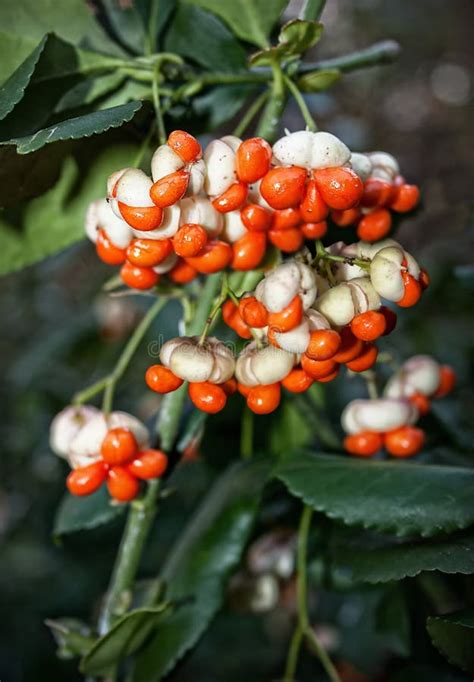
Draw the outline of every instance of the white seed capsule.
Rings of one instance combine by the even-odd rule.
[[[226,242],[232,243],[238,240],[249,232],[248,231],[242,221],[240,215],[240,210],[231,211],[224,214],[224,228],[221,236]]]
[[[97,237],[97,230],[102,229],[112,244],[121,249],[127,248],[133,237],[133,233],[129,225],[121,218],[116,216],[106,199],[100,199],[90,204],[86,215],[86,232],[90,239],[95,242]]]
[[[132,228],[133,235],[137,238],[141,238],[153,240],[161,240],[173,237],[179,229],[180,224],[181,210],[179,204],[175,204],[162,210],[164,211],[161,226],[153,230],[145,231],[139,230]]]
[[[115,171],[108,177],[107,182],[107,196],[112,197],[116,185],[118,181],[123,175],[127,171],[132,169],[128,167],[120,170]]]
[[[224,215],[215,210],[208,198],[203,196],[184,197],[179,203],[181,210],[180,225],[192,223],[201,225],[206,231],[211,238],[217,237],[223,229],[224,221]]]
[[[393,375],[387,383],[384,392],[387,397],[394,398],[410,397],[415,393],[420,393],[429,397],[433,395],[439,387],[440,379],[440,365],[431,356],[423,355],[418,355],[411,358],[404,363],[398,372]]]
[[[214,359],[210,351],[204,347],[199,347],[194,343],[179,345],[171,354],[169,367],[174,374],[184,380],[192,382],[200,382],[207,381],[213,369]]]
[[[392,179],[400,173],[399,165],[396,159],[392,155],[385,152],[377,151],[368,153],[368,156],[373,166],[374,170],[384,170],[389,176]]]
[[[372,167],[372,163],[370,159],[367,154],[359,153],[352,153],[350,159],[350,163],[352,168],[356,173],[364,182],[371,175]]]
[[[116,185],[115,196],[118,201],[133,207],[150,207],[154,205],[149,193],[153,183],[151,179],[142,170],[135,168],[130,168],[121,176]]]
[[[351,155],[350,151],[345,144],[332,134],[325,132],[298,131],[284,136],[273,145],[273,157],[281,164],[287,166],[294,165],[310,169],[316,169],[340,166],[348,163]]]
[[[272,208],[262,196],[260,190],[261,180],[256,182],[248,185],[248,198],[249,202],[256,204],[273,212]]]
[[[233,376],[235,368],[235,359],[232,350],[226,346],[217,337],[209,337],[206,341],[206,345],[212,353],[214,358],[214,366],[212,372],[207,380],[212,383],[220,384],[228,380]]]
[[[84,425],[100,412],[96,407],[89,405],[72,405],[67,407],[57,414],[53,420],[50,427],[50,447],[55,454],[63,458],[67,458],[72,440],[75,438]]]
[[[314,307],[327,318],[331,325],[336,326],[343,326],[351,322],[355,314],[355,304],[353,291],[348,283],[341,283],[329,289],[318,298],[315,302]]]
[[[235,152],[237,152],[237,151],[240,146],[242,142],[241,138],[238,137],[234,135],[226,135],[221,138],[221,140],[225,143]]]
[[[301,354],[305,352],[309,344],[310,336],[309,323],[307,319],[304,319],[298,326],[287,332],[282,333],[278,332],[274,334],[276,342],[277,342],[280,348],[290,353],[297,354]]]
[[[341,416],[341,423],[344,431],[349,434],[356,434],[362,431],[371,431],[381,433],[415,423],[419,415],[418,410],[410,401],[385,398],[381,398],[373,400],[353,400],[345,408]]]
[[[164,274],[168,272],[177,264],[178,258],[175,252],[171,252],[163,261],[156,266],[152,267],[154,271],[159,274]]]
[[[151,170],[153,182],[156,182],[160,179],[183,168],[185,164],[178,154],[170,147],[166,144],[158,147],[153,154],[151,161]]]
[[[237,179],[235,168],[235,153],[231,147],[221,140],[217,139],[209,143],[204,153],[204,160],[207,168],[205,187],[206,193],[210,196],[218,196],[227,190]]]
[[[404,255],[403,251],[396,247],[386,247],[379,251],[374,257],[370,266],[370,276],[373,287],[381,297],[394,302],[398,301],[404,296],[404,285],[401,272]]]
[[[199,194],[203,190],[205,182],[206,172],[206,168],[205,163],[203,159],[199,159],[190,166],[189,173],[189,179],[187,188],[186,192],[186,196],[193,196]]]
[[[235,371],[236,376],[239,382],[249,386],[266,385],[272,384],[280,381],[286,377],[293,367],[296,359],[294,354],[270,345],[258,350],[253,343],[244,349],[237,360]]]

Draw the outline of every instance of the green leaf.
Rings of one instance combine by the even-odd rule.
[[[288,5],[288,0],[234,0],[230,2],[222,2],[222,0],[186,0],[190,3],[197,5],[221,17],[239,38],[263,48],[268,47],[268,39],[271,31],[278,20],[283,10]]]
[[[2,58],[0,61],[0,83],[4,83],[8,78],[32,52],[38,44],[38,40],[21,35],[16,35],[0,29],[0,43],[2,46]]]
[[[110,498],[105,488],[101,488],[100,490],[87,497],[76,497],[67,493],[63,498],[57,511],[54,523],[53,533],[54,537],[58,537],[83,530],[89,530],[108,523],[118,517],[123,513],[124,509],[123,505],[115,505],[111,504]]]
[[[452,663],[472,674],[474,673],[474,610],[463,611],[437,617],[430,617],[427,621],[427,630],[435,647]]]
[[[43,259],[84,238],[84,216],[90,202],[104,195],[106,179],[112,171],[129,164],[135,153],[135,148],[127,144],[109,148],[100,154],[90,166],[84,176],[80,176],[78,167],[74,159],[70,157],[65,159],[59,180],[53,188],[41,196],[32,200],[26,205],[22,219],[22,232],[0,218],[0,275],[14,271]],[[78,503],[85,504],[85,500],[79,500]]]
[[[363,461],[347,456],[316,455],[297,451],[281,463],[276,473],[292,493],[317,510],[348,525],[358,525],[383,531],[393,532],[400,536],[419,534],[426,537],[442,532],[465,528],[474,522],[474,469],[457,467],[426,465],[410,462],[374,461]]]
[[[400,656],[407,657],[410,655],[410,618],[405,596],[400,585],[395,585],[393,588],[388,590],[382,597],[377,607],[375,615],[376,619],[376,630],[378,634],[383,636],[384,641],[394,653]]]
[[[148,36],[150,52],[155,52],[159,42],[159,38],[172,12],[176,5],[176,0],[135,0],[133,3],[141,17],[143,23]]]
[[[30,81],[46,43],[48,37],[44,37],[33,51],[24,61],[3,85],[0,89],[0,120],[4,119],[6,115],[10,112],[23,96],[26,88]]]
[[[311,93],[320,92],[328,89],[342,78],[342,73],[337,69],[328,69],[326,70],[316,71],[305,74],[299,78],[297,85],[301,91]]]
[[[331,554],[332,560],[339,566],[343,566],[350,570],[352,579],[357,582],[368,582],[372,583],[396,581],[408,577],[413,577],[424,571],[438,571],[450,574],[474,574],[474,530],[467,531],[448,536],[443,536],[423,541],[417,540],[401,543],[384,538],[382,542],[377,543],[371,542],[351,544],[350,538],[346,538],[345,544],[335,548]]]
[[[322,35],[323,25],[315,21],[306,21],[294,19],[283,26],[280,32],[279,37],[278,45],[263,50],[251,56],[249,61],[251,65],[260,66],[269,65],[275,59],[279,61],[293,57],[300,56],[317,43]]]
[[[236,84],[234,85],[226,85],[214,87],[201,96],[193,98],[192,103],[193,111],[199,116],[206,116],[207,128],[211,130],[218,127],[230,119],[237,114],[256,88],[252,85],[243,84],[243,85]]]
[[[49,627],[58,646],[57,652],[57,656],[62,659],[68,659],[83,655],[90,648],[94,641],[90,628],[84,622],[71,618],[62,618],[58,619],[49,619],[44,622]]]
[[[92,48],[112,54],[124,54],[120,47],[109,38],[94,17],[93,10],[82,0],[64,0],[60,2],[55,2],[51,0],[1,0],[0,5],[0,26],[5,33],[30,38],[38,42],[46,33],[53,32],[59,37],[76,45],[85,43]]]
[[[269,472],[268,462],[254,461],[248,464],[238,463],[229,468],[217,481],[169,553],[161,575],[168,587],[166,597],[171,601],[181,603],[172,614],[161,623],[156,635],[138,656],[132,678],[134,682],[153,682],[161,679],[198,640],[209,624],[222,602],[224,586],[228,575],[236,567],[253,525],[258,509],[260,496]]]
[[[201,66],[211,69],[226,70],[233,71],[246,68],[246,53],[240,44],[222,22],[214,15],[196,6],[180,2],[165,37],[164,46],[165,50],[174,52],[194,61]],[[205,36],[205,49],[200,41],[190,40],[190,35],[198,35]]]
[[[57,105],[54,111],[59,112],[69,109],[72,109],[91,104],[117,90],[124,83],[127,78],[125,74],[119,72],[115,72],[82,81],[66,92]],[[126,102],[121,101],[116,104],[122,104]],[[136,97],[131,99],[137,99]]]
[[[15,144],[19,154],[27,154],[37,150],[43,146],[60,140],[77,139],[105,132],[111,128],[116,128],[131,120],[143,104],[140,102],[130,102],[130,103],[95,112],[63,121],[28,136],[10,140],[3,144]]]
[[[113,32],[124,45],[133,52],[137,54],[142,54],[145,47],[145,25],[135,5],[131,3],[126,5],[116,0],[102,0],[102,4]]]
[[[301,413],[292,400],[285,400],[279,411],[271,421],[271,427],[269,435],[269,448],[271,453],[278,456],[283,455],[287,452],[298,448],[307,446],[311,441],[313,437],[313,430],[312,426]]]
[[[138,650],[157,627],[162,619],[169,604],[162,604],[155,607],[141,608],[131,611],[118,620],[107,634],[97,640],[83,658],[80,665],[80,671],[87,675],[96,676],[107,675],[118,663]]]

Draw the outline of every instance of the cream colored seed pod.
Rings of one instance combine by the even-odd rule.
[[[235,242],[249,232],[247,230],[241,219],[240,210],[231,211],[224,214],[224,228],[221,234],[221,238],[230,243]]]
[[[166,144],[165,144],[158,147],[153,154],[151,161],[151,170],[153,182],[156,182],[162,178],[183,168],[185,164],[178,154],[170,147]]]
[[[112,198],[114,191],[115,187],[118,181],[123,175],[123,174],[129,170],[133,170],[128,167],[120,170],[115,171],[108,177],[106,186],[107,188],[107,196]]]
[[[199,382],[208,381],[212,383],[222,383],[233,375],[235,363],[231,350],[215,337],[209,337],[203,345],[199,345],[199,337],[183,337],[172,339],[164,344],[160,353],[160,358],[163,365],[169,367],[174,374],[184,380],[192,382]]]
[[[85,424],[101,412],[96,407],[89,405],[70,405],[57,414],[53,420],[50,427],[50,447],[55,454],[63,458],[67,458],[70,448],[71,443]]]
[[[290,331],[281,333],[277,332],[273,335],[280,348],[290,353],[301,354],[305,352],[308,346],[310,338],[310,328],[308,319],[304,318],[301,323]]]
[[[175,252],[171,252],[163,261],[156,266],[153,267],[153,270],[160,275],[169,272],[176,264],[178,260],[178,257]]]
[[[153,184],[152,180],[141,170],[136,168],[131,168],[125,171],[116,184],[115,193],[116,200],[129,206],[134,207],[148,207],[155,206],[150,196],[150,190]]]
[[[373,168],[372,176],[384,178],[383,173],[385,173],[392,181],[400,172],[399,164],[393,155],[383,152],[377,151],[368,153],[368,156],[372,164]]]
[[[273,158],[280,164],[287,166],[295,165],[308,169],[315,169],[341,166],[348,163],[350,158],[350,151],[344,143],[332,134],[324,132],[297,131],[286,135],[278,140],[273,146]]]
[[[416,393],[420,393],[426,396],[430,397],[437,391],[440,381],[440,364],[430,356],[426,355],[418,355],[412,357],[403,364],[399,371],[392,376],[387,383],[383,394],[390,398],[396,398],[409,397]]]
[[[145,231],[132,228],[132,230],[134,237],[153,240],[161,240],[173,237],[179,229],[181,214],[181,209],[179,204],[175,204],[171,206],[163,209],[163,219],[160,227],[153,230]]]
[[[306,312],[305,316],[308,321],[310,331],[314,331],[321,330],[331,329],[331,326],[329,322],[326,317],[316,310],[310,309]]]
[[[397,247],[386,247],[378,252],[374,257],[370,266],[370,276],[373,287],[381,297],[394,302],[398,301],[404,296],[404,286],[402,274],[402,262],[404,258],[404,253]]]
[[[70,443],[68,456],[68,460],[72,468],[77,468],[85,466],[100,459],[100,452],[102,443],[106,435],[108,430],[115,428],[122,428],[129,429],[134,435],[141,450],[150,446],[149,433],[145,425],[133,416],[127,413],[119,411],[114,411],[107,417],[101,412],[92,417],[80,430]]]
[[[273,213],[273,209],[266,201],[261,194],[260,190],[261,180],[256,182],[248,185],[248,200],[250,203],[254,203],[268,210]]]
[[[280,381],[286,377],[294,366],[296,359],[295,355],[284,350],[271,346],[267,346],[260,349],[256,348],[255,344],[251,343],[242,352],[238,358],[235,369],[235,375],[239,382],[247,386],[266,385],[272,384]]]
[[[348,263],[340,262],[335,262],[331,264],[333,274],[337,282],[342,282],[351,280],[356,278],[365,277],[367,273],[364,269],[359,266]],[[357,244],[346,245],[344,242],[340,241],[330,245],[326,249],[331,255],[342,256],[349,258],[353,258],[357,257]]]
[[[237,179],[235,168],[235,153],[230,145],[220,139],[216,139],[209,143],[204,153],[204,159],[206,166],[206,174],[205,189],[207,194],[212,197],[219,196],[229,188]]]
[[[189,166],[189,179],[186,191],[186,196],[193,196],[199,194],[203,190],[206,176],[206,167],[203,159],[200,159]]]
[[[308,265],[292,260],[278,266],[268,273],[258,285],[255,292],[257,299],[261,301],[270,312],[279,312],[285,308],[298,293],[300,295],[304,309],[308,309],[313,303],[317,295],[316,279],[313,271]]]
[[[332,326],[343,326],[350,323],[355,316],[361,313],[380,308],[380,299],[368,280],[369,279],[364,277],[341,283],[331,288],[315,301],[314,307],[325,316]]]
[[[355,434],[365,431],[369,431],[382,433],[415,423],[419,415],[418,410],[410,401],[385,398],[370,400],[353,400],[345,408],[341,416],[341,423],[345,432],[349,434]]]
[[[225,143],[236,153],[238,149],[242,142],[241,138],[238,137],[234,135],[226,135],[221,138],[221,140]]]
[[[371,161],[368,155],[363,153],[352,153],[350,159],[350,164],[352,168],[361,179],[365,182],[371,174],[373,166]]]
[[[180,225],[192,223],[201,225],[206,231],[209,237],[214,238],[220,234],[223,228],[224,222],[224,215],[215,210],[208,198],[204,196],[193,196],[180,200],[179,205],[181,210]]]
[[[214,356],[214,364],[213,371],[207,380],[211,383],[220,384],[228,380],[233,376],[235,369],[235,359],[232,350],[215,337],[209,337],[206,341],[207,347],[210,349]]]
[[[112,244],[121,249],[127,248],[133,237],[133,231],[123,219],[116,216],[106,199],[100,199],[91,203],[88,208],[85,221],[85,230],[87,235],[91,241],[96,242],[98,230],[102,229]]]
[[[372,259],[383,249],[387,247],[397,247],[403,254],[404,258],[406,261],[406,271],[416,279],[418,279],[420,274],[420,267],[417,261],[410,253],[406,251],[400,243],[392,239],[388,238],[374,244],[362,241],[354,245],[356,250],[356,255],[360,257]]]

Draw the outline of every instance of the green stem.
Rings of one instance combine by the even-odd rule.
[[[106,386],[109,379],[109,375],[100,379],[91,385],[87,387],[73,396],[72,401],[73,405],[79,405],[83,404],[87,402],[94,397],[99,393],[103,391]]]
[[[159,64],[156,64],[154,72],[152,86],[152,95],[155,112],[158,135],[158,140],[160,145],[165,144],[167,139],[166,131],[164,123],[160,100],[159,85]]]
[[[242,459],[251,459],[253,452],[253,439],[254,417],[254,413],[245,406],[242,414],[241,431],[241,436],[240,445]]]
[[[283,680],[283,682],[294,682],[300,650],[303,639],[303,632],[301,628],[298,624],[294,631],[289,647]]]
[[[147,134],[143,140],[142,143],[132,164],[133,167],[139,168],[147,151],[152,138],[155,131],[155,122],[152,123]]]
[[[149,327],[155,318],[167,302],[167,298],[158,298],[143,318],[128,341],[112,373],[107,377],[103,399],[103,411],[107,414],[111,411],[116,384],[120,380]]]
[[[349,72],[353,70],[389,63],[397,59],[400,53],[400,45],[395,41],[391,40],[387,40],[376,43],[373,45],[358,51],[337,57],[310,63],[305,63],[301,65],[298,71],[299,75],[317,70],[338,69],[343,72]]]
[[[272,69],[273,79],[271,91],[271,95],[267,103],[259,123],[256,134],[270,142],[272,142],[276,137],[280,120],[286,105],[286,97],[284,76],[279,62],[275,59],[272,60]]]
[[[367,388],[370,400],[375,400],[379,398],[375,371],[369,370],[368,371],[361,373],[366,383]]]
[[[351,265],[356,265],[361,268],[368,270],[370,266],[371,261],[368,259],[344,256],[339,256],[331,254],[327,251],[321,241],[317,239],[316,244],[316,255],[314,261],[315,262],[322,259],[326,261],[339,262]]]
[[[270,91],[266,90],[257,97],[242,118],[239,123],[235,128],[232,134],[238,137],[241,137],[251,123],[253,119],[269,97],[269,92]]]
[[[288,76],[284,75],[284,80],[288,88],[292,94],[299,108],[308,129],[313,132],[317,131],[318,127],[311,114],[304,98],[300,91],[296,85]]]
[[[304,4],[299,14],[299,19],[303,20],[318,21],[324,9],[325,4],[326,0],[305,0]]]
[[[115,618],[125,612],[129,604],[128,593],[133,583],[139,564],[144,545],[156,513],[156,505],[160,484],[160,479],[149,482],[147,491],[142,499],[132,503],[117,557],[110,584],[99,619],[98,626],[99,634],[103,635],[108,632]]]

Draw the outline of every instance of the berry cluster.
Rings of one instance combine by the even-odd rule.
[[[417,454],[425,443],[425,431],[413,425],[430,410],[430,399],[444,397],[453,389],[455,382],[455,374],[449,366],[441,366],[430,356],[420,355],[411,358],[390,378],[385,387],[384,397],[368,400],[353,400],[346,406],[341,417],[342,426],[347,435],[344,441],[346,451],[356,456],[371,457],[383,448],[394,457],[407,457]]]
[[[403,307],[415,305],[427,283],[427,277],[412,256],[392,239],[375,245],[360,242],[349,247],[341,243],[334,244],[314,259],[304,253],[269,270],[253,292],[246,292],[239,300],[234,293],[222,306],[223,319],[241,338],[254,341],[247,345],[235,360],[232,351],[216,338],[179,337],[165,343],[160,352],[161,364],[151,366],[146,373],[146,382],[151,389],[159,393],[167,393],[180,387],[184,381],[189,382],[189,396],[197,408],[212,413],[222,410],[229,396],[237,389],[246,398],[249,409],[260,414],[270,413],[279,406],[282,386],[291,392],[304,392],[315,382],[329,382],[337,376],[342,364],[355,373],[365,371],[374,366],[378,353],[376,339],[391,332],[396,325],[396,313],[382,303],[382,297]]]
[[[259,267],[270,245],[285,253],[293,253],[301,249],[305,240],[320,239],[326,232],[328,214],[341,227],[357,222],[359,238],[372,242],[386,236],[391,226],[390,208],[397,211],[410,210],[418,200],[418,189],[405,183],[399,174],[397,161],[386,153],[352,154],[345,144],[331,133],[302,131],[287,134],[271,147],[263,138],[251,138],[243,141],[234,136],[226,136],[209,143],[203,154],[199,142],[185,131],[173,131],[165,144],[158,147],[151,160],[151,177],[138,168],[126,168],[111,174],[107,184],[107,198],[92,203],[86,216],[86,232],[96,245],[98,256],[108,265],[120,265],[122,281],[133,289],[151,289],[165,276],[174,283],[185,284],[200,274],[209,274],[228,268],[244,271]]]
[[[67,487],[72,494],[78,496],[90,495],[106,483],[110,496],[118,502],[127,502],[135,498],[140,490],[140,481],[161,478],[167,467],[167,458],[164,452],[149,447],[149,433],[145,426],[133,416],[123,412],[113,412],[107,416],[93,406],[68,406],[54,418],[52,423],[50,440],[52,449],[57,455],[66,458],[72,469],[67,479]]]

